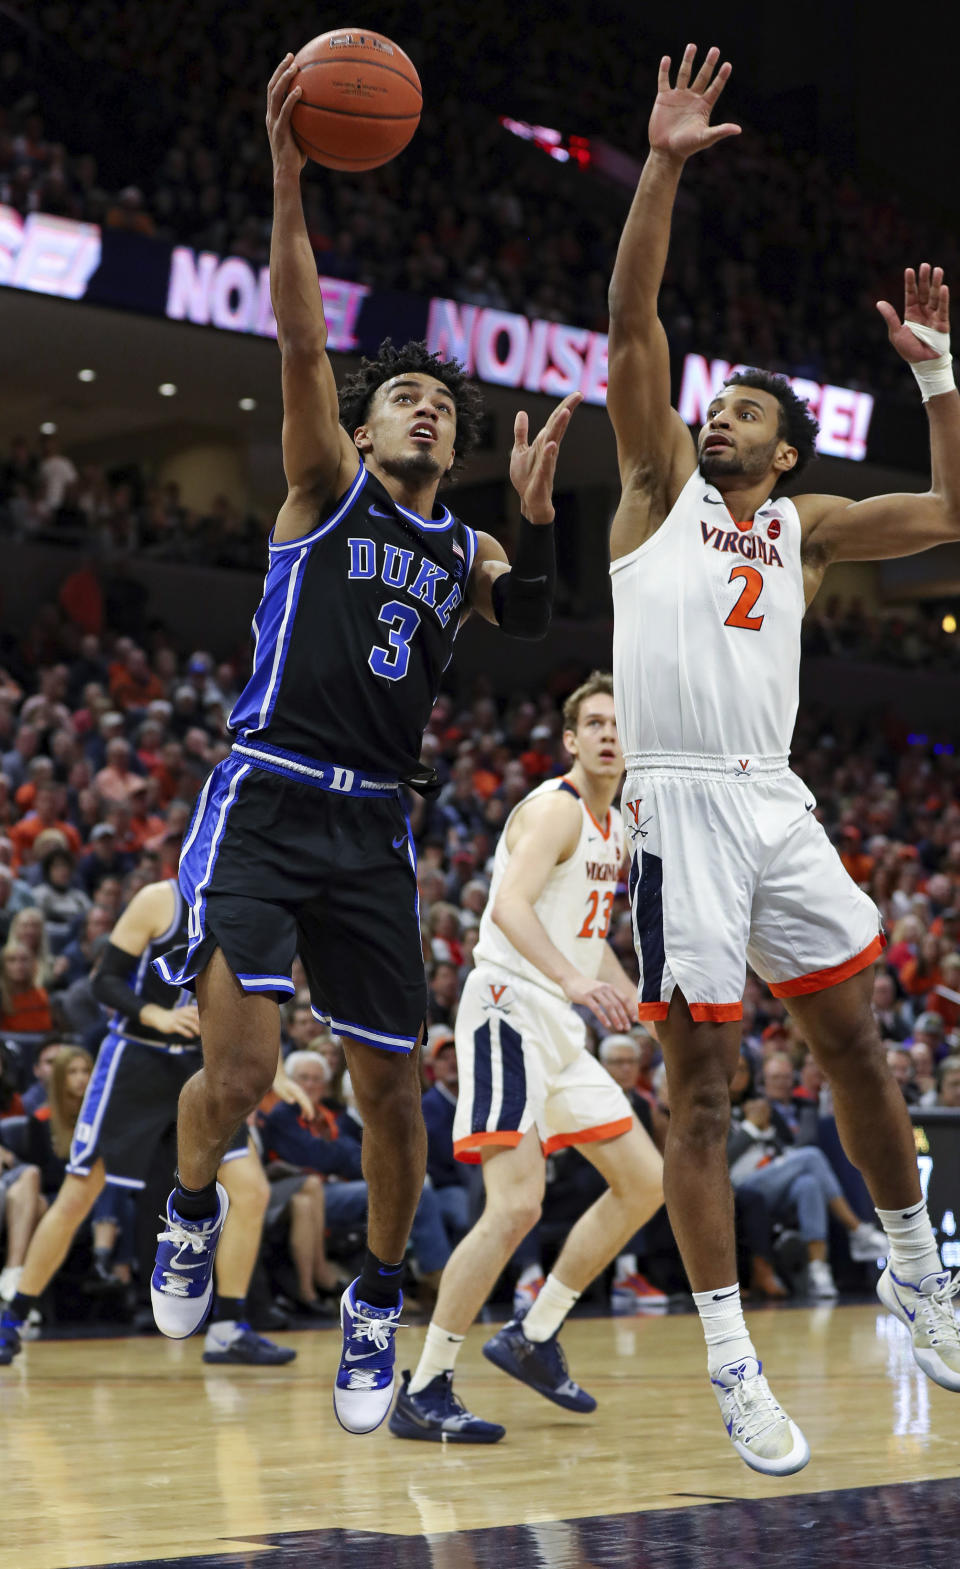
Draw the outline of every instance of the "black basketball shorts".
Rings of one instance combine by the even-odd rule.
[[[203,1064],[199,1048],[170,1049],[142,1044],[111,1030],[101,1044],[74,1131],[67,1168],[73,1175],[88,1176],[97,1159],[103,1159],[108,1183],[133,1190],[144,1189],[156,1149],[167,1132],[176,1125],[178,1101],[182,1087]],[[222,1160],[227,1161],[249,1154],[247,1125],[240,1126]]]
[[[426,983],[421,941],[414,844],[396,780],[304,759],[256,744],[257,764],[248,761],[251,747],[238,747],[214,769],[201,794],[181,856],[178,882],[190,909],[188,946],[156,961],[159,973],[169,983],[190,986],[218,946],[245,992],[292,996],[291,964],[298,953],[308,978],[313,1014],[333,1030],[381,1050],[408,1054],[414,1049],[426,1012]]]

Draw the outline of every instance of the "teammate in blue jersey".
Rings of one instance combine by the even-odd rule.
[[[300,179],[304,161],[290,130],[295,68],[289,55],[272,74],[266,114],[275,178],[270,284],[282,358],[283,455],[289,491],[271,535],[263,598],[255,616],[253,672],[231,715],[232,753],[207,780],[184,845],[179,884],[191,909],[188,944],[159,963],[165,980],[197,988],[205,1063],[180,1097],[178,1169],[151,1287],[157,1324],[174,1338],[193,1334],[202,1321],[212,1259],[228,1200],[215,1181],[218,1163],[238,1123],[258,1104],[274,1077],[280,1030],[278,999],[293,993],[290,965],[299,952],[308,978],[314,1014],[341,1034],[364,1131],[363,1162],[369,1189],[368,1249],[361,1274],[341,1300],[344,1350],[333,1398],[338,1419],[349,1432],[369,1432],[385,1418],[392,1397],[401,1264],[426,1167],[418,1062],[426,1005],[413,844],[400,793],[401,782],[427,783],[420,761],[422,736],[460,625],[471,610],[520,639],[545,635],[555,576],[552,491],[558,448],[580,394],[563,400],[531,443],[525,413],[517,414],[509,475],[521,501],[522,522],[513,569],[497,541],[466,526],[436,501],[439,486],[477,437],[480,397],[456,361],[442,361],[420,344],[383,348],[336,392],[316,267],[303,216]]]

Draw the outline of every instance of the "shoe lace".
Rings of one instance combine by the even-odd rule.
[[[373,1391],[377,1386],[377,1373],[373,1370],[353,1369],[349,1374],[348,1387],[354,1390]]]
[[[398,1318],[376,1317],[364,1311],[359,1305],[355,1311],[351,1333],[352,1337],[361,1340],[369,1340],[378,1351],[385,1352],[389,1349],[391,1338],[398,1328],[405,1327]]]
[[[205,1233],[191,1230],[165,1215],[160,1215],[164,1228],[157,1236],[158,1243],[169,1243],[177,1247],[178,1251],[185,1247],[197,1254],[202,1254],[205,1250],[209,1239]],[[175,1261],[172,1259],[170,1266],[162,1272],[163,1284],[162,1289],[165,1295],[184,1298],[189,1295],[192,1283],[189,1277],[177,1271]]]
[[[960,1330],[953,1306],[953,1299],[960,1295],[960,1271],[952,1280],[928,1297],[921,1297],[918,1306],[918,1313],[933,1345],[944,1347],[960,1348]]]
[[[748,1444],[761,1438],[787,1417],[773,1395],[766,1378],[761,1374],[747,1380],[740,1381],[728,1389],[724,1397],[727,1420],[732,1422],[731,1431],[734,1436]]]

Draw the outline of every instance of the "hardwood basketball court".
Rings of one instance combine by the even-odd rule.
[[[207,1367],[201,1361],[202,1339],[176,1344],[156,1338],[33,1342],[0,1377],[0,1488],[3,1497],[0,1560],[5,1569],[74,1569],[97,1565],[262,1565],[267,1569],[370,1565],[402,1569],[567,1569],[603,1566],[893,1564],[904,1554],[915,1565],[954,1564],[960,1533],[956,1486],[936,1486],[960,1473],[960,1399],[930,1384],[914,1365],[906,1332],[875,1305],[754,1312],[749,1322],[776,1393],[807,1434],[814,1456],[804,1472],[778,1481],[745,1469],[727,1442],[707,1379],[701,1330],[696,1315],[572,1320],[562,1335],[573,1375],[598,1397],[599,1411],[588,1419],[568,1415],[498,1372],[480,1354],[487,1327],[475,1327],[461,1356],[457,1387],[473,1410],[507,1424],[507,1439],[490,1448],[403,1442],[382,1429],[368,1438],[349,1437],[335,1424],[330,1393],[341,1340],[335,1330],[294,1335],[298,1361],[279,1370]],[[416,1327],[398,1338],[398,1365],[413,1366],[424,1334]]]

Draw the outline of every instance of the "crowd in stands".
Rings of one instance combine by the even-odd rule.
[[[143,884],[176,874],[179,849],[204,777],[228,749],[227,717],[243,678],[243,670],[200,649],[182,657],[161,634],[145,646],[128,636],[81,635],[62,610],[49,608],[20,648],[7,648],[0,671],[0,1041],[0,1148],[4,1117],[42,1114],[47,1086],[65,1039],[94,1055],[107,1025],[90,976],[119,913]],[[876,974],[875,1009],[892,1067],[909,1103],[960,1105],[960,763],[953,753],[823,713],[802,711],[794,739],[794,764],[818,800],[817,811],[850,874],[877,902],[890,941]],[[424,961],[429,979],[429,1032],[424,1062],[431,1179],[415,1239],[423,1279],[434,1278],[471,1217],[469,1181],[451,1159],[452,1110],[458,1089],[451,1034],[488,894],[492,857],[508,813],[529,789],[567,766],[561,738],[561,701],[581,673],[573,671],[534,695],[517,692],[503,705],[479,681],[472,691],[438,697],[424,740],[424,759],[438,769],[440,794],[409,801],[418,854]],[[871,1220],[865,1193],[838,1153],[828,1087],[782,1004],[751,974],[745,992],[742,1074],[732,1157],[747,1244],[747,1266],[758,1290],[778,1294],[771,1239],[788,1220],[795,1193],[756,1206],[750,1167],[757,1154],[815,1146],[825,1157],[805,1156],[804,1175],[819,1193],[814,1210],[849,1233]],[[266,1158],[296,1184],[284,1191],[292,1254],[292,1295],[307,1305],[332,1277],[309,1215],[343,1206],[343,1225],[359,1224],[357,1137],[341,1046],[311,1016],[302,971],[296,997],[284,1010],[286,1044],[317,1110],[312,1124],[287,1106],[264,1105],[257,1130]],[[597,1019],[587,1016],[589,1042],[628,1091],[661,1144],[669,1115],[669,1093],[656,1042],[638,1025],[630,1035],[606,1038]],[[552,1190],[561,1215],[590,1198],[575,1151],[551,1160]],[[666,1222],[647,1229],[648,1268],[667,1292],[684,1284]],[[627,895],[620,885],[608,938],[630,974],[636,972]],[[37,1199],[27,1184],[15,1199],[26,1212]],[[528,1282],[540,1266],[528,1260],[521,1271]],[[4,1202],[13,1180],[1,1169]]]
[[[629,194],[576,164],[560,165],[517,143],[497,122],[503,114],[541,121],[570,134],[600,137],[641,159],[657,61],[624,44],[622,32],[579,5],[576,50],[549,14],[533,16],[503,7],[415,9],[402,0],[379,0],[368,22],[408,45],[422,73],[426,106],[418,137],[404,158],[357,178],[313,170],[305,185],[308,228],[322,271],[383,288],[437,294],[604,330],[607,281]],[[37,209],[263,262],[269,251],[271,169],[262,126],[265,83],[282,53],[314,36],[316,9],[296,2],[285,10],[282,29],[263,0],[229,11],[216,0],[196,0],[187,17],[179,10],[88,0],[73,6],[54,0],[34,8],[34,29],[0,57],[0,200],[22,211]],[[785,369],[817,379],[914,395],[872,310],[875,297],[897,297],[905,259],[934,249],[950,275],[957,272],[958,245],[939,228],[858,187],[848,169],[746,127],[748,134],[694,163],[685,179],[661,309],[676,346]]]

